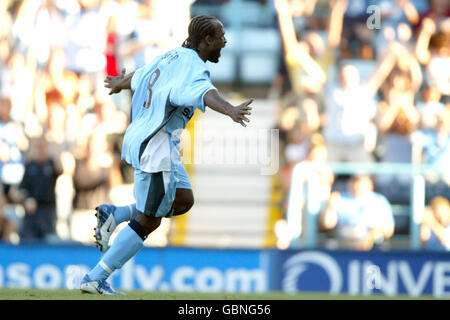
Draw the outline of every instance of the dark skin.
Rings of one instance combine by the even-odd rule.
[[[210,90],[205,94],[204,99],[205,104],[210,108],[218,112],[228,116],[234,121],[246,127],[245,122],[250,122],[246,116],[251,114],[251,108],[249,105],[253,102],[252,98],[237,106],[234,106],[224,99],[220,93],[216,90]],[[222,23],[218,20],[214,21],[216,29],[215,36],[208,35],[203,38],[196,49],[199,56],[204,62],[209,61],[215,63],[219,61],[221,49],[224,48],[227,42],[225,36]],[[174,216],[183,214],[189,211],[194,203],[194,197],[191,189],[176,188],[176,196],[173,204]],[[107,76],[105,79],[105,87],[112,89],[109,94],[119,93],[123,89],[131,89],[131,80],[134,72],[127,75],[123,68],[121,75],[117,77]],[[150,217],[139,211],[135,219],[145,230],[147,235],[154,231],[159,227],[162,218]]]

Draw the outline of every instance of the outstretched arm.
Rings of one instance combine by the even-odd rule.
[[[125,75],[126,71],[124,67],[120,76],[106,76],[105,80],[104,80],[106,88],[110,88],[111,90],[109,94],[113,94],[118,93],[123,89],[130,89],[131,91],[131,80],[133,76],[134,72],[131,73],[127,75],[126,74]]]
[[[249,105],[253,102],[253,98],[248,100],[241,104],[235,107],[223,98],[217,90],[214,89],[207,92],[204,97],[204,103],[209,107],[215,111],[231,117],[230,118],[234,121],[241,124],[242,126],[246,127],[244,121],[249,122],[249,119],[245,116],[251,114],[250,110],[252,109]]]
[[[294,24],[293,25],[291,12],[287,0],[275,0],[275,6],[276,8],[280,31],[282,37],[283,43],[286,53],[294,51],[295,47],[298,42],[296,35]]]
[[[342,34],[343,23],[344,19],[344,15],[347,9],[348,5],[348,0],[333,0],[330,4],[331,11],[329,23],[328,28],[328,44],[330,48],[336,48],[340,45]]]
[[[412,4],[410,0],[396,0],[397,4],[402,8],[408,20],[411,24],[417,24],[420,18],[419,14],[413,3]]]
[[[304,43],[299,43],[296,34],[294,25],[292,19],[292,14],[286,0],[276,0],[275,2],[280,30],[281,35],[285,51],[286,60],[300,65],[305,71],[308,74],[320,83],[324,83],[326,79],[326,75],[320,66],[308,53]]]
[[[335,191],[331,193],[329,200],[327,209],[325,211],[321,217],[321,223],[323,228],[327,230],[330,230],[335,228],[337,224],[338,220],[337,205],[337,203],[341,197],[340,193],[336,191]]]
[[[394,67],[397,60],[396,51],[401,51],[401,45],[397,43],[391,44],[388,52],[382,59],[373,75],[369,78],[368,82],[368,86],[371,93],[375,95],[382,84],[388,76]]]
[[[417,38],[415,52],[417,58],[420,63],[426,65],[429,61],[431,57],[431,54],[429,50],[429,44],[431,37],[436,30],[436,25],[433,20],[429,18],[425,18],[422,23],[422,25]]]

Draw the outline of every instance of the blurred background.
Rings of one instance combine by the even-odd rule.
[[[270,174],[261,174],[261,162],[227,163],[195,160],[186,164],[193,186],[196,203],[189,214],[164,221],[160,228],[146,240],[145,246],[160,247],[278,250],[309,249],[394,252],[398,250],[445,252],[450,249],[450,2],[446,0],[163,0],[1,0],[0,8],[0,241],[18,247],[28,244],[93,246],[94,208],[103,202],[121,205],[133,203],[133,171],[120,158],[122,137],[129,122],[131,95],[127,91],[111,97],[103,86],[105,75],[118,75],[123,68],[130,72],[149,62],[158,55],[181,44],[186,37],[190,17],[201,14],[213,14],[223,22],[227,40],[219,64],[208,64],[213,82],[226,97],[237,103],[248,97],[256,97],[252,118],[247,131],[241,131],[228,119],[211,111],[196,114],[186,130],[195,148],[215,154],[245,153],[251,150],[251,132],[277,132],[276,154],[269,156],[278,169]],[[245,143],[227,144],[225,133],[235,132]]]

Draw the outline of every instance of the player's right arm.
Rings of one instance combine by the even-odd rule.
[[[221,113],[230,117],[234,121],[241,124],[242,126],[246,127],[244,121],[249,122],[249,119],[245,116],[251,114],[250,110],[252,109],[249,105],[253,102],[253,98],[249,99],[243,103],[235,107],[225,100],[216,89],[212,89],[207,92],[204,96],[204,103],[209,107],[215,111]]]
[[[113,94],[118,93],[123,89],[130,89],[131,91],[131,80],[134,74],[134,72],[131,73],[127,75],[126,74],[125,75],[126,71],[124,67],[120,76],[106,76],[105,81],[105,86],[106,88],[110,88],[111,90],[109,94]]]

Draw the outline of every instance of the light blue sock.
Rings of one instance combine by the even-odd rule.
[[[87,274],[93,280],[106,280],[116,269],[120,269],[129,259],[136,255],[143,246],[143,239],[128,225],[120,231],[116,237],[112,245],[104,255],[97,265]]]
[[[117,224],[119,224],[126,221],[130,221],[134,219],[135,218],[137,214],[136,203],[132,203],[134,204],[123,206],[116,206],[113,215],[115,220]]]

